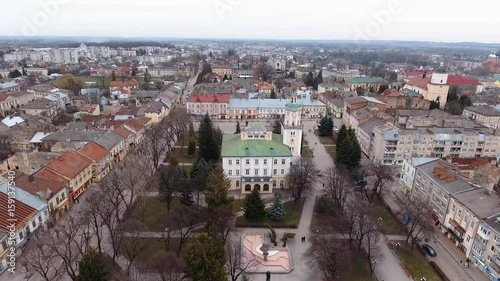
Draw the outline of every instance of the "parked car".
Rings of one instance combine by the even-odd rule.
[[[422,247],[425,252],[431,257],[435,257],[437,254],[433,247],[427,244],[422,244]]]

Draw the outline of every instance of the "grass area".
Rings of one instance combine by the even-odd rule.
[[[425,276],[427,281],[443,281],[422,254],[416,249],[412,250],[407,246],[403,244],[398,250],[398,255],[406,267],[409,272],[412,276],[414,280],[419,280]]]
[[[323,145],[334,145],[336,144],[333,138],[334,137],[329,136],[325,137],[319,136],[318,137],[320,141]]]
[[[150,238],[144,238],[146,241],[146,248],[138,255],[134,261],[134,265],[135,264],[139,270],[147,270],[151,268],[151,263],[154,261],[158,254],[166,252],[166,245],[162,239]],[[176,253],[179,246],[180,239],[176,238],[171,238],[169,246],[170,250],[171,251]],[[131,243],[131,238],[124,237],[123,243]]]
[[[186,133],[183,137],[179,138],[175,145],[177,146],[181,146],[184,140],[184,146],[187,148],[189,144],[189,141],[192,140],[196,141],[196,135],[192,137],[188,136],[190,135]]]
[[[233,206],[232,204],[233,210],[234,212],[238,212],[242,211],[242,207],[243,208],[245,204],[245,200],[243,199],[235,199],[233,202]],[[264,205],[265,204],[272,202],[273,199],[271,198],[263,198]]]
[[[106,280],[112,281],[127,280],[128,280],[126,273],[119,265],[113,265],[113,262],[111,257],[107,255],[103,255],[102,258],[103,256],[104,265],[108,273]]]
[[[132,218],[143,223],[148,230],[153,231],[160,231],[165,228],[168,224],[167,219],[169,213],[166,202],[162,201],[160,197],[154,197],[149,196],[145,197],[139,197],[136,202],[134,206],[132,214]],[[172,198],[170,209],[172,210],[181,204],[177,197]]]
[[[353,263],[352,269],[350,271],[344,279],[341,280],[345,281],[376,281],[375,277],[371,275],[369,266],[366,260],[362,257],[356,257]]]
[[[197,156],[197,151],[195,151],[195,153],[191,158],[188,154],[188,151],[187,146],[182,149],[182,153],[181,150],[181,148],[174,148],[170,155],[170,159],[169,163],[171,161],[172,157],[176,157],[174,158],[177,159],[178,163],[192,163],[196,160]]]
[[[376,222],[381,232],[387,235],[397,235],[401,233],[401,227],[397,220],[393,217],[386,207],[382,205],[378,205],[374,206],[375,210],[373,218]]]
[[[331,157],[333,161],[334,159],[335,161],[336,153],[336,146],[328,146],[330,147],[325,147],[326,150]]]
[[[266,216],[263,220],[259,221],[251,221],[247,220],[244,216],[237,217],[236,222],[236,227],[266,227],[266,225],[270,225],[271,227],[278,228],[297,228],[299,224],[303,206],[305,202],[301,202],[294,206],[293,200],[292,202],[288,202],[284,203],[285,208],[287,213],[285,220],[281,221],[275,221],[270,219]]]
[[[301,156],[304,158],[313,158],[313,151],[308,147],[310,146],[302,146]]]

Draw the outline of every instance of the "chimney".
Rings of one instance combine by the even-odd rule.
[[[423,79],[426,78],[426,73],[424,72],[422,76]]]

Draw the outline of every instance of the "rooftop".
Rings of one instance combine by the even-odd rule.
[[[51,180],[38,177],[30,176],[24,174],[15,179],[16,186],[31,194],[39,196],[48,200],[49,199],[65,187],[65,184],[61,182]]]
[[[15,201],[15,212],[13,212],[13,216],[9,216],[9,212],[0,212],[0,230],[7,230],[7,228],[10,223],[7,219],[12,218],[16,220],[16,229],[17,229],[23,226],[41,211],[48,206],[47,204],[36,196],[33,195],[19,188],[16,188],[16,195],[14,199]],[[0,206],[6,206],[9,204],[8,201],[10,199],[7,194],[8,187],[8,183],[4,183],[0,185]]]
[[[273,134],[272,140],[256,140],[258,139],[241,140],[240,136],[239,134],[223,135],[223,142],[221,154],[222,157],[293,157],[289,147],[283,144],[281,135]]]
[[[489,217],[500,213],[500,197],[496,194],[492,194],[488,195],[487,190],[483,188],[472,190],[458,194],[452,196],[456,199],[470,210],[477,216],[481,219],[485,219]]]
[[[418,166],[417,169],[429,177],[449,194],[457,194],[474,189],[474,187],[470,184],[463,178],[446,168],[438,161],[432,161],[428,163]]]
[[[348,84],[388,84],[388,82],[384,79],[380,77],[374,77],[369,76],[365,77],[358,77],[352,78],[347,81]]]
[[[495,107],[486,105],[482,105],[478,106],[474,106],[465,108],[466,110],[474,112],[482,115],[489,116],[500,116],[500,111],[498,111]]]
[[[103,147],[94,142],[89,142],[89,143],[79,150],[79,153],[88,158],[96,162],[100,161],[101,160],[107,155],[108,151]]]
[[[57,159],[53,160],[47,164],[46,168],[47,168],[67,178],[71,179],[78,175],[80,172],[93,163],[87,158],[75,151],[68,151],[63,154]]]
[[[201,102],[210,103],[214,102],[219,103],[228,103],[230,98],[230,94],[219,94],[213,93],[215,94],[197,94],[190,97],[187,101],[188,102]]]
[[[95,141],[96,143],[105,148],[109,151],[115,146],[121,142],[124,138],[118,134],[112,131],[108,131],[100,138]]]

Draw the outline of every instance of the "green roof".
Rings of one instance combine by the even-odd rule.
[[[277,134],[273,134],[272,140],[258,139],[241,140],[240,134],[223,135],[223,142],[221,154],[222,157],[293,157],[289,147],[283,144],[281,135]]]
[[[298,108],[302,107],[302,105],[295,103],[292,103],[285,105],[289,108]]]
[[[373,77],[370,76],[366,77],[357,77],[349,79],[347,82],[351,84],[388,84],[388,82],[384,79],[380,77]]]

